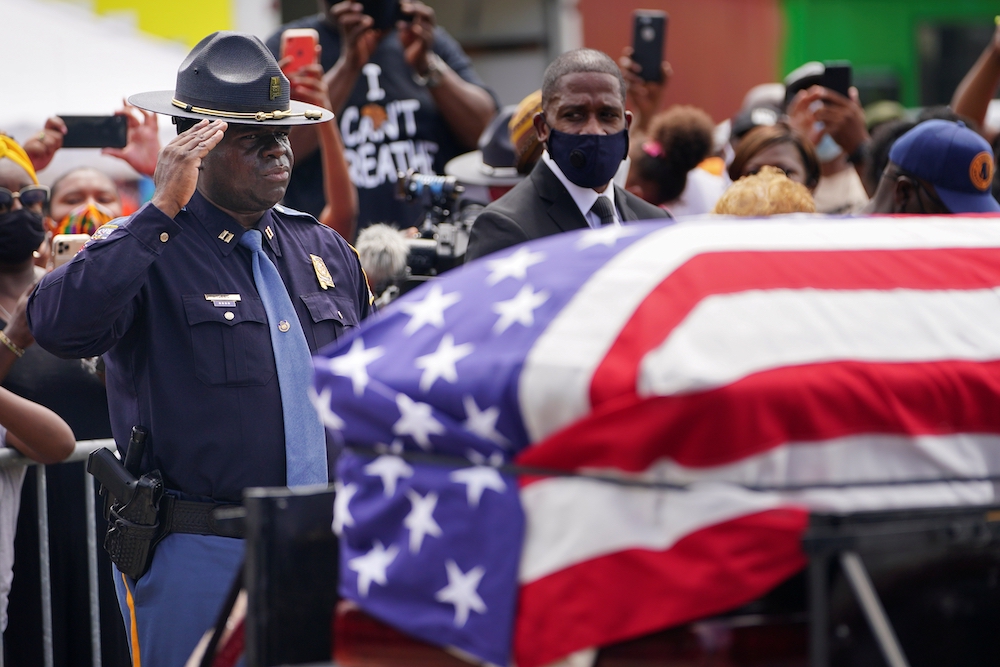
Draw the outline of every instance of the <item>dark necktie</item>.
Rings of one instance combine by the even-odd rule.
[[[601,225],[613,224],[614,220],[614,210],[613,205],[607,197],[602,195],[597,198],[590,211],[597,215],[600,220]]]
[[[286,480],[289,487],[328,483],[327,455],[324,429],[309,398],[308,392],[312,379],[311,355],[299,320],[287,291],[276,268],[262,248],[262,236],[259,230],[251,229],[243,234],[239,243],[252,251],[252,270],[255,283],[266,312],[278,378],[284,424],[286,459]]]

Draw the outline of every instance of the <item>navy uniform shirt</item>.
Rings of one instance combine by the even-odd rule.
[[[129,218],[106,224],[70,263],[44,277],[28,304],[29,324],[38,344],[63,358],[106,354],[108,394],[113,433],[120,449],[125,447],[133,425],[144,425],[150,432],[141,470],[160,469],[167,487],[191,498],[239,501],[245,486],[285,486],[284,430],[280,395],[266,314],[253,280],[250,251],[238,244],[244,228],[197,193],[173,220],[149,203]],[[293,302],[312,353],[342,336],[369,313],[369,291],[356,253],[338,234],[304,214],[277,207],[267,211],[257,225],[264,238],[263,248],[277,268]],[[335,286],[322,289],[311,254],[323,259]]]

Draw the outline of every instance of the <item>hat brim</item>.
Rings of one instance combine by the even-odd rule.
[[[279,126],[298,125],[310,125],[329,121],[335,116],[332,112],[324,108],[311,104],[290,100],[290,111],[296,114],[301,114],[284,118],[259,121],[252,119],[238,119],[187,111],[173,104],[174,91],[152,91],[131,95],[128,99],[129,104],[145,110],[174,117],[198,120],[224,120],[230,123],[253,125],[275,125]],[[321,112],[320,119],[311,119],[300,115],[307,111]]]
[[[485,164],[482,157],[482,152],[478,150],[460,155],[447,162],[444,170],[446,175],[453,176],[459,181],[468,185],[491,186],[512,186],[520,182],[525,177],[517,173],[516,166],[496,168]]]
[[[948,208],[952,214],[968,213],[1000,213],[1000,205],[989,191],[975,194],[951,190],[935,186],[935,191],[940,199]]]

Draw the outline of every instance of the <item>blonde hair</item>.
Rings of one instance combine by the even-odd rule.
[[[771,166],[763,166],[758,173],[742,177],[728,188],[716,204],[713,210],[714,214],[756,217],[800,212],[813,213],[817,210],[811,194],[805,186],[788,178],[781,169]]]
[[[30,159],[25,151],[18,143],[8,136],[0,134],[0,159],[6,158],[9,159],[26,171],[35,185],[39,183],[33,166]]]

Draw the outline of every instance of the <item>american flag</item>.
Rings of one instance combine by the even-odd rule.
[[[341,537],[341,595],[403,632],[491,664],[539,667],[575,653],[734,608],[766,592],[806,564],[799,542],[811,510],[845,511],[996,502],[991,476],[1000,474],[1000,221],[951,217],[914,219],[788,219],[636,224],[563,234],[515,247],[454,270],[401,298],[362,327],[356,336],[316,357],[315,402],[329,430],[345,448],[339,459],[334,529]]]

